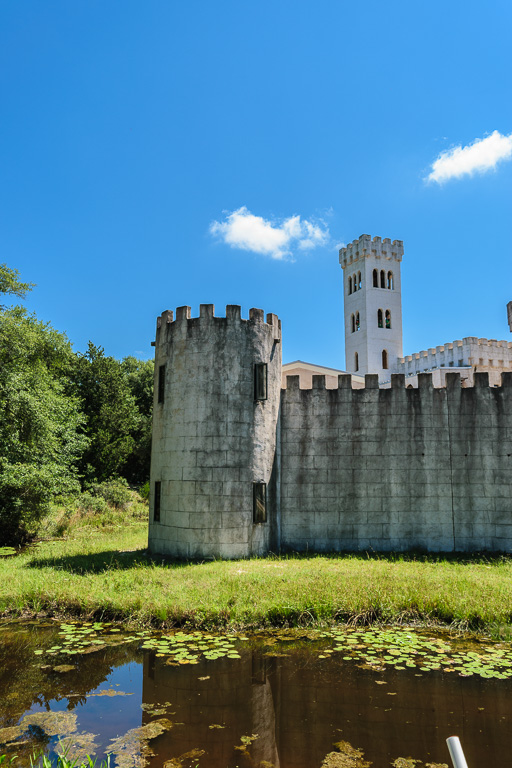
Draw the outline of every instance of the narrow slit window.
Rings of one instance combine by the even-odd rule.
[[[354,333],[356,329],[355,326],[355,316],[353,313],[351,316],[351,329],[352,333]]]
[[[382,353],[382,368],[385,370],[389,369],[388,368],[388,355],[387,350],[383,350]]]
[[[154,494],[153,517],[153,522],[160,522],[161,500],[161,481],[156,481],[154,484]]]
[[[386,278],[385,271],[383,270],[381,270],[380,276],[381,288],[385,288],[386,286]]]
[[[158,375],[158,403],[163,403],[165,395],[165,368],[166,368],[165,364],[159,366]]]
[[[351,295],[352,293],[352,279],[350,276],[348,279],[348,294]]]
[[[355,324],[356,332],[360,330],[360,317],[359,312],[357,312],[355,318]]]
[[[387,282],[387,288],[391,290],[395,289],[394,288],[393,279],[393,274],[390,270],[388,273]]]
[[[354,364],[355,362],[354,369],[357,372],[359,369],[359,363],[358,354],[356,351],[355,356]]]
[[[382,309],[379,309],[377,315],[378,322],[378,326],[379,328],[383,328],[383,314]]]
[[[266,363],[257,363],[254,367],[254,397],[255,401],[267,400],[267,378],[268,376]]]
[[[373,287],[378,287],[378,271],[379,270],[375,269],[373,271]]]
[[[255,524],[260,523],[267,523],[267,488],[266,483],[253,483],[253,521]]]
[[[360,290],[362,286],[361,272],[358,272],[358,290]]]
[[[385,317],[385,325],[386,329],[391,329],[391,312],[388,310],[386,310]]]

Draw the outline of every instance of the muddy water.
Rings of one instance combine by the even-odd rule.
[[[461,738],[470,768],[509,764],[512,741],[512,679],[486,679],[476,675],[462,677],[454,671],[384,668],[371,668],[337,652],[324,656],[322,649],[333,642],[310,633],[309,638],[262,636],[234,642],[241,658],[198,659],[198,663],[177,664],[168,656],[142,649],[143,639],[125,642],[121,635],[109,637],[109,642],[93,651],[64,658],[35,654],[59,643],[58,627],[22,626],[0,627],[0,753],[17,754],[19,765],[29,765],[34,750],[50,753],[58,748],[59,739],[74,754],[94,753],[100,758],[110,751],[118,768],[141,766],[199,766],[203,768],[314,768],[322,766],[390,766],[400,758],[412,758],[425,764],[450,764],[444,739],[454,733]]]

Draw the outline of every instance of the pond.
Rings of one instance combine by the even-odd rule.
[[[67,750],[71,758],[93,753],[100,758],[111,752],[113,765],[123,768],[152,767],[215,768],[338,768],[451,766],[444,739],[453,734],[460,736],[470,768],[508,764],[512,739],[512,652],[509,644],[452,639],[448,634],[404,629],[341,629],[332,631],[290,630],[243,635],[219,635],[215,633],[147,632],[128,634],[109,624],[19,624],[0,626],[0,754],[17,755],[17,765],[29,766],[33,752]]]

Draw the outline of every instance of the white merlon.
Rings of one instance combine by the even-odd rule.
[[[362,234],[360,238],[355,240],[346,246],[341,248],[339,252],[339,260],[342,268],[353,262],[366,257],[373,256],[378,259],[395,259],[400,261],[403,255],[403,241],[399,240],[392,241],[388,238],[373,237],[373,241],[369,234]]]

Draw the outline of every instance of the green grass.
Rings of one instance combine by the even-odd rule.
[[[115,527],[74,526],[66,539],[42,542],[15,557],[0,558],[0,612],[8,616],[43,613],[54,616],[107,618],[140,625],[258,628],[268,626],[295,626],[326,625],[338,622],[438,622],[464,629],[486,629],[508,633],[512,620],[512,558],[481,558],[374,556],[361,555],[274,557],[250,560],[180,563],[147,556],[147,525],[144,519],[132,518]]]
[[[36,755],[31,759],[31,768],[110,768],[110,757],[98,763],[97,759],[93,756],[87,755],[83,761],[70,759],[65,755],[56,755],[53,759],[44,754]],[[3,753],[0,757],[0,766],[7,768],[10,766],[16,768],[17,760],[17,756],[8,756]]]

